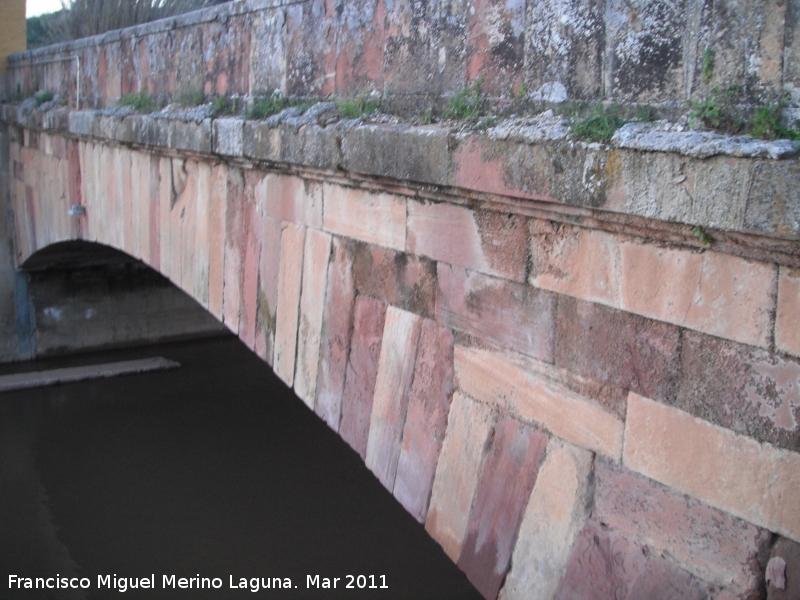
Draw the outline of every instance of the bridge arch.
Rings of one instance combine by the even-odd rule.
[[[161,342],[220,334],[226,330],[196,302],[149,266],[123,252],[96,242],[70,240],[51,244],[36,251],[21,265],[18,275],[18,332],[28,343],[28,355],[39,357],[68,352],[95,350],[111,347]]]
[[[638,566],[632,587],[654,578],[742,590],[759,586],[752,559],[766,548],[773,532],[796,539],[796,514],[782,508],[795,492],[798,467],[795,388],[781,387],[777,378],[800,376],[800,362],[790,353],[767,350],[772,336],[791,344],[768,306],[796,277],[787,257],[758,246],[725,246],[706,251],[678,228],[650,229],[646,238],[635,223],[624,229],[588,219],[576,227],[550,212],[545,219],[510,201],[460,204],[412,183],[401,189],[394,183],[323,169],[232,160],[228,157],[124,144],[105,139],[31,130],[39,147],[12,143],[13,160],[24,161],[31,193],[14,195],[18,257],[25,268],[87,242],[121,250],[163,274],[244,341],[312,409],[360,454],[375,475],[428,531],[487,597],[495,597],[503,583],[528,590],[549,553],[557,551],[562,569],[548,585],[581,587],[583,560],[623,543],[633,558],[643,544],[670,554],[669,560],[655,555]],[[655,536],[647,524],[668,518],[641,511],[635,497],[652,498],[705,526],[680,525],[683,538]],[[711,536],[720,548],[736,530],[746,532],[734,555],[697,550],[692,540]],[[761,489],[748,474],[766,469],[775,484]],[[697,452],[717,466],[698,475]],[[763,396],[757,412],[747,406],[756,389]],[[707,304],[699,289],[719,290]],[[552,506],[571,506],[567,514],[553,512]]]

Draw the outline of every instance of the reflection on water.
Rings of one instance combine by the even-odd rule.
[[[180,361],[181,369],[4,394],[0,400],[0,598],[119,598],[123,587],[128,598],[245,598],[261,596],[347,598],[480,598],[478,594],[426,533],[379,484],[351,449],[273,376],[271,371],[233,337],[88,355],[20,366],[3,366],[0,373],[156,356]],[[25,577],[89,578],[90,589],[8,591],[10,574]]]

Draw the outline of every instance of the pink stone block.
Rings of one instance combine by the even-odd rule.
[[[204,308],[209,309],[209,259],[210,242],[209,229],[210,221],[209,217],[211,200],[212,166],[205,162],[199,162],[197,167],[196,206],[193,271],[191,277],[192,295]]]
[[[142,195],[141,190],[143,186],[146,190],[149,186],[149,180],[142,175],[142,161],[145,155],[137,151],[130,151],[130,175],[131,179],[130,198],[130,203],[131,223],[126,225],[126,245],[129,246],[129,252],[135,257],[141,259],[140,235],[141,233],[140,221],[142,213]],[[149,177],[149,170],[147,174]]]
[[[353,278],[353,259],[344,240],[335,236],[333,240],[332,258],[328,270],[328,283],[324,313],[317,391],[316,412],[334,431],[338,431],[342,412],[342,404],[351,334],[353,329],[353,319],[355,296],[355,288]]]
[[[194,284],[193,277],[196,263],[195,254],[197,207],[198,162],[193,160],[186,160],[183,165],[185,181],[173,208],[173,235],[177,230],[178,238],[179,274],[178,279],[179,285],[183,291],[192,297],[194,290]]]
[[[249,171],[245,173],[244,202],[242,209],[241,235],[237,244],[242,260],[243,271],[241,276],[242,288],[240,299],[241,304],[238,334],[240,338],[249,348],[254,349],[258,303],[258,289],[260,246],[261,226],[257,204],[253,191],[254,182],[259,176],[256,172]]]
[[[758,558],[771,541],[771,533],[671,489],[604,459],[598,459],[595,465],[595,500],[593,514],[595,519],[629,537],[669,555],[676,564],[700,578],[716,585],[734,589],[740,594],[755,594],[761,579]]]
[[[496,417],[494,412],[488,405],[475,401],[456,391],[451,404],[446,432],[436,471],[425,526],[427,532],[441,545],[448,556],[455,562],[459,560],[469,524],[470,512]]]
[[[528,230],[527,221],[524,217],[468,208],[447,203],[426,203],[408,201],[408,251],[413,254],[420,254],[445,263],[521,282],[525,281],[525,273],[528,251]]]
[[[165,276],[169,278],[172,261],[171,251],[172,252],[170,237],[170,217],[173,199],[172,172],[172,164],[171,159],[164,157],[160,157],[159,162],[159,194],[158,198],[159,208],[159,221],[158,230],[159,234],[160,268],[160,272]]]
[[[477,589],[489,600],[496,598],[509,566],[514,545],[526,506],[535,483],[548,441],[547,435],[509,417],[500,417],[495,427],[492,445],[487,456],[470,515],[467,535],[457,564]]]
[[[159,272],[161,268],[160,259],[161,252],[160,213],[160,195],[161,181],[160,158],[156,156],[151,156],[149,163],[150,172],[149,197],[149,249],[148,264]]]
[[[280,268],[280,251],[281,227],[280,222],[264,215],[261,223],[262,227],[261,236],[261,252],[259,266],[258,315],[256,325],[256,353],[269,364],[273,365],[276,322],[276,310],[278,298],[278,287]]]
[[[297,363],[294,384],[295,393],[313,410],[315,405],[323,316],[326,295],[328,270],[331,247],[331,236],[318,230],[308,228],[306,233],[303,268],[303,276],[298,329]]]
[[[621,600],[643,600],[653,598],[700,600],[707,597],[709,590],[704,584],[666,560],[655,556],[648,556],[641,547],[633,543],[621,535],[590,519],[579,536],[562,582],[555,596],[555,600],[606,600],[610,598]]]
[[[387,310],[375,387],[365,462],[368,467],[389,491],[393,490],[410,389],[413,379],[417,348],[421,329],[421,318],[413,314],[390,306]]]
[[[796,541],[800,541],[800,455],[765,444],[760,444],[753,439],[716,426],[676,409],[630,393],[628,403],[623,458],[625,466],[677,490],[695,497],[717,508],[774,532],[780,533]]]
[[[555,365],[580,376],[623,389],[631,390],[659,399],[673,396],[680,374],[681,330],[676,326],[655,321],[597,304],[562,296],[558,300],[555,339]]]
[[[778,350],[800,357],[800,270],[781,267],[780,274],[775,332],[775,343]]]
[[[552,598],[561,582],[577,536],[583,528],[591,510],[593,454],[552,437],[548,443],[545,459],[538,475],[521,524],[512,559],[512,567],[507,576],[500,596],[501,600],[527,600],[533,598]]]
[[[616,307],[620,306],[619,244],[616,236],[605,232],[564,225],[554,225],[546,221],[532,220],[530,229],[531,237],[531,271],[528,281],[534,286],[567,295]]]
[[[386,313],[386,305],[376,300],[363,296],[358,296],[355,301],[353,331],[343,394],[339,432],[342,438],[364,459],[366,455],[373,401]]]
[[[221,163],[213,168],[210,185],[210,203],[208,217],[209,259],[208,277],[209,281],[209,296],[208,309],[218,320],[223,321],[223,294],[225,245],[228,167]]]
[[[234,334],[238,334],[242,308],[243,264],[245,257],[242,251],[245,247],[246,215],[244,192],[244,173],[237,169],[229,169],[228,173],[225,215],[225,235],[223,281],[223,322]]]
[[[428,259],[399,252],[386,248],[355,242],[349,242],[354,251],[354,272],[356,289],[359,294],[373,297],[386,303],[428,318],[434,317],[437,285],[436,263]]]
[[[622,290],[620,308],[645,316],[673,323],[713,335],[752,345],[767,347],[771,336],[772,314],[775,309],[774,299],[777,282],[777,269],[775,265],[747,260],[732,255],[709,251],[700,254],[681,249],[661,248],[652,245],[631,241],[620,245],[620,259]]]
[[[403,251],[406,243],[406,203],[405,198],[391,194],[381,193],[377,194],[354,188],[350,188],[335,184],[325,184],[323,188],[324,208],[324,229],[330,232],[362,241]]]
[[[293,386],[294,381],[299,309],[302,276],[303,252],[306,230],[305,226],[288,223],[283,226],[281,238],[279,285],[276,320],[275,350],[273,367],[275,372],[289,387]]]
[[[529,286],[487,276],[439,263],[438,268],[440,291],[437,313],[439,320],[448,327],[475,335],[498,346],[514,350],[547,362],[553,362],[553,351],[556,303],[554,295]]]
[[[263,203],[264,214],[280,221],[289,221],[302,224],[319,229],[322,225],[323,202],[322,197],[322,185],[317,182],[305,180],[299,177],[270,173],[256,187],[256,195]]]
[[[475,349],[456,346],[454,359],[457,387],[474,398],[494,406],[502,413],[516,415],[525,420],[534,422],[546,428],[554,434],[578,446],[618,459],[622,451],[623,427],[622,420],[591,401],[576,394],[559,383],[550,379],[538,369],[531,359],[514,353]]]
[[[119,165],[121,169],[121,188],[120,193],[122,220],[122,249],[127,253],[136,257],[135,246],[136,217],[134,205],[133,160],[131,151],[126,148],[120,148]],[[138,188],[138,178],[136,184]]]
[[[453,337],[451,332],[434,321],[425,319],[422,324],[412,386],[410,391],[393,494],[409,513],[421,523],[425,523],[435,472],[447,426],[447,421],[453,390]]]

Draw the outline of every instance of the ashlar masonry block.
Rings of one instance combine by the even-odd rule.
[[[524,365],[531,359],[512,353],[469,348],[457,344],[455,351],[456,387],[470,396],[496,407],[501,412],[509,412],[529,421],[542,425],[554,434],[574,444],[619,460],[622,448],[623,423],[618,417],[606,411],[598,405],[576,394],[559,383],[550,380]]]
[[[303,225],[286,224],[282,230],[281,243],[280,271],[278,289],[278,300],[276,320],[274,371],[289,387],[293,386],[294,380],[299,308],[302,278],[303,252],[306,230]]]
[[[628,402],[623,459],[625,466],[679,491],[695,497],[715,507],[796,541],[800,540],[800,454],[780,449],[711,424],[679,410],[631,393]]]

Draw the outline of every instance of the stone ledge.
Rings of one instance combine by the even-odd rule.
[[[148,115],[114,116],[97,111],[67,111],[21,114],[17,107],[5,105],[0,114],[5,121],[39,129],[51,129],[123,143],[167,148],[354,173],[458,190],[469,195],[486,194],[523,201],[543,202],[553,210],[588,209],[737,233],[764,235],[791,240],[800,239],[800,188],[793,183],[800,178],[800,160],[775,160],[758,156],[788,156],[790,141],[762,142],[753,140],[736,146],[733,139],[704,132],[690,132],[707,140],[696,157],[682,152],[681,132],[661,132],[681,139],[674,143],[655,143],[663,137],[637,123],[627,125],[632,130],[641,130],[641,136],[620,135],[619,147],[583,143],[567,138],[563,127],[549,117],[530,120],[511,120],[485,132],[459,131],[438,126],[413,126],[409,124],[368,124],[358,120],[344,120],[332,125],[329,113],[280,118],[282,114],[265,121],[248,121],[238,118],[192,120]],[[709,147],[727,147],[725,143],[743,156],[709,155]]]

